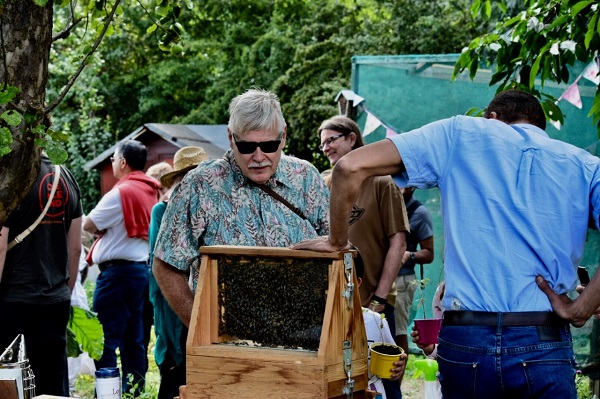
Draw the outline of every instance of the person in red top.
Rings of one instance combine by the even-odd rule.
[[[120,350],[122,370],[122,392],[130,391],[135,387],[135,396],[144,389],[144,380],[147,369],[147,357],[144,344],[142,314],[144,302],[144,295],[147,291],[149,275],[148,260],[149,255],[148,232],[152,207],[158,202],[160,186],[156,180],[145,175],[143,171],[147,156],[146,147],[138,141],[128,140],[118,145],[111,160],[114,176],[119,180],[113,189],[106,194],[88,216],[83,225],[83,229],[99,237],[91,248],[88,261],[99,265],[100,273],[97,280],[93,300],[93,310],[98,313],[98,317],[103,327],[105,339],[103,357],[96,362],[96,368],[117,367],[116,348]],[[129,385],[129,374],[133,375],[133,380]]]

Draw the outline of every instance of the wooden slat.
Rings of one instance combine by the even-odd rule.
[[[349,251],[329,252],[321,252],[298,250],[292,250],[287,248],[271,247],[236,246],[219,245],[217,246],[204,246],[200,247],[200,253],[203,255],[231,255],[250,256],[273,257],[278,257],[302,259],[312,259],[316,258],[321,259],[343,259],[343,253]]]
[[[258,359],[248,359],[242,362],[226,359],[216,362],[214,358],[199,356],[193,356],[187,364],[187,394],[189,398],[197,398],[276,399],[285,398],[312,399],[325,397],[327,388],[323,376],[323,371],[317,366],[309,366],[274,360]]]

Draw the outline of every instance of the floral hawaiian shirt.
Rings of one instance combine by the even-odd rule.
[[[172,195],[164,215],[154,255],[169,264],[181,270],[191,270],[190,286],[195,293],[201,255],[198,248],[203,245],[227,245],[285,247],[302,240],[329,234],[329,192],[317,169],[306,161],[282,154],[276,172],[266,184],[301,211],[308,219],[304,220],[279,201],[263,191],[243,175],[230,149],[221,159],[206,161],[188,173]]]

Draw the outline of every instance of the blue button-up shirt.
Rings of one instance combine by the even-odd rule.
[[[551,139],[540,129],[528,124],[509,125],[496,120],[459,116],[430,124],[416,130],[391,138],[402,158],[407,172],[394,178],[400,186],[411,185],[420,188],[440,187],[445,237],[445,261],[446,291],[443,304],[446,310],[500,311],[550,311],[551,306],[546,296],[536,285],[535,276],[542,275],[559,295],[570,291],[576,283],[576,269],[585,245],[589,217],[592,213],[597,225],[600,212],[600,172],[599,159],[583,150],[563,142]]]

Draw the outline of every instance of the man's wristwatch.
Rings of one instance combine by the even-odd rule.
[[[415,254],[414,252],[410,252],[410,259],[413,261],[415,261]]]

